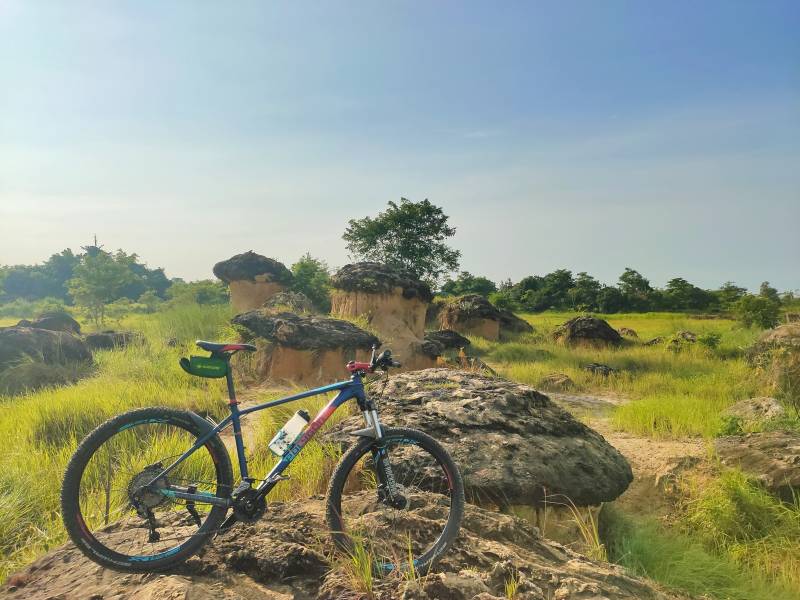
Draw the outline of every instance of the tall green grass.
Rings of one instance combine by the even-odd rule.
[[[569,375],[579,392],[612,395],[631,400],[613,411],[612,422],[617,428],[652,437],[713,436],[723,426],[722,412],[737,400],[766,393],[766,388],[742,357],[742,349],[751,344],[757,333],[726,319],[694,319],[685,315],[662,313],[619,315],[602,315],[615,327],[628,327],[638,332],[640,339],[629,341],[619,348],[566,347],[552,341],[551,333],[556,326],[575,315],[571,313],[546,312],[538,315],[522,315],[536,328],[536,332],[507,343],[490,342],[479,338],[472,338],[473,350],[478,352],[503,375],[511,379],[537,387],[549,373],[557,372]],[[677,352],[665,344],[646,346],[641,342],[654,337],[670,338],[680,330],[689,330],[698,334],[717,333],[721,339],[720,347],[713,349],[698,344],[683,344]],[[620,371],[607,377],[596,375],[582,368],[591,361],[606,364]]]

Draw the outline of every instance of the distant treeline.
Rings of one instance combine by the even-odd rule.
[[[474,293],[488,297],[495,305],[517,311],[540,312],[548,309],[571,310],[607,313],[625,312],[678,311],[714,312],[734,310],[743,303],[752,302],[751,298],[759,298],[771,305],[779,306],[797,301],[791,292],[781,294],[767,282],[762,283],[758,295],[749,294],[746,288],[729,281],[716,290],[704,290],[682,278],[675,278],[669,281],[663,289],[652,286],[649,280],[633,268],[625,268],[616,286],[605,285],[584,271],[574,275],[570,270],[559,269],[545,275],[532,275],[513,283],[509,280],[497,285],[487,278],[463,272],[455,279],[447,280],[441,288],[442,295],[459,295]]]

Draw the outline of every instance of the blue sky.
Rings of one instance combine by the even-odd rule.
[[[626,266],[637,268],[659,286],[675,275],[712,288],[729,279],[753,288],[766,279],[783,290],[800,287],[800,2],[280,2],[26,2],[0,0],[0,264],[39,262],[62,248],[84,246],[95,232],[106,247],[138,252],[147,263],[188,279],[211,277],[211,264],[248,248],[290,263],[307,250],[337,267],[348,261],[341,235],[348,219],[376,213],[390,200],[427,198],[444,207],[458,231],[452,243],[463,252],[462,268],[500,280],[567,267],[613,283]]]

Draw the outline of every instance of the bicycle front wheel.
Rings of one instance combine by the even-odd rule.
[[[438,442],[423,432],[405,428],[385,428],[383,439],[363,438],[346,452],[332,476],[327,495],[327,520],[334,540],[341,549],[360,559],[371,561],[377,571],[387,573],[395,570],[412,571],[423,574],[447,551],[457,537],[464,511],[464,490],[462,478],[453,460]],[[386,481],[386,476],[378,476],[377,469],[386,469],[387,462],[395,483],[393,492],[388,492],[381,481]]]
[[[167,475],[150,484],[160,473],[213,428],[210,423],[191,413],[167,408],[148,408],[130,411],[106,421],[87,436],[79,446],[67,467],[61,495],[63,520],[70,538],[87,557],[106,567],[127,572],[147,572],[163,570],[182,562],[200,549],[217,532],[228,508],[207,503],[178,500],[168,493],[176,489],[203,496],[230,497],[232,485],[232,472],[229,455],[218,436],[214,436]]]

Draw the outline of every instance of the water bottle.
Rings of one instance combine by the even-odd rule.
[[[300,410],[295,413],[277,433],[270,442],[268,446],[273,453],[278,456],[282,456],[286,451],[299,437],[310,421],[310,416],[305,410]]]

